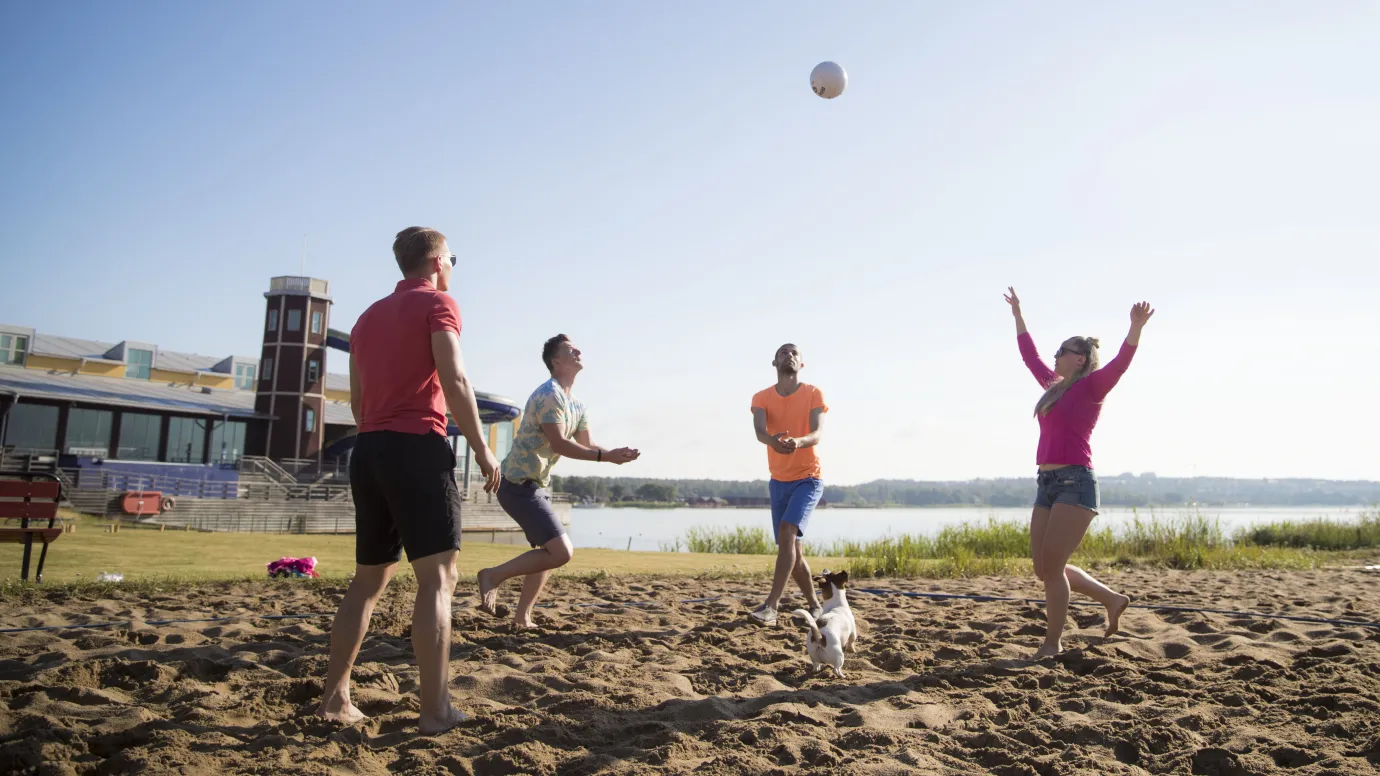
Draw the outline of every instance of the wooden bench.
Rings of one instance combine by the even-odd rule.
[[[58,503],[61,496],[61,484],[55,475],[44,473],[0,473],[0,517],[6,520],[0,528],[0,543],[20,543],[24,544],[21,578],[27,582],[30,566],[32,545],[36,537],[43,545],[35,575],[35,582],[41,582],[49,544],[57,539],[63,532],[62,522],[57,516]],[[46,525],[31,525],[31,521],[39,523],[46,520]]]

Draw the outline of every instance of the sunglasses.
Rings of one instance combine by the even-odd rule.
[[[447,257],[440,257],[443,258],[448,258],[452,267],[456,266],[457,261],[457,257],[455,254],[451,254]]]
[[[1086,357],[1088,353],[1080,351],[1074,349],[1061,346],[1054,355],[1055,359],[1067,353],[1074,354]]]

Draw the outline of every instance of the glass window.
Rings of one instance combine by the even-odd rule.
[[[308,368],[307,381],[309,384],[314,383],[319,379],[320,371],[319,362],[313,359],[308,361]]]
[[[504,459],[512,447],[514,431],[512,422],[503,422],[496,425],[496,443],[493,451],[495,455],[500,461]]]
[[[18,403],[9,410],[6,421],[4,445],[18,449],[50,451],[56,450],[57,425],[59,408],[55,406]]]
[[[311,318],[311,333],[320,335],[322,326],[322,312],[313,312]]]
[[[5,334],[0,336],[0,364],[13,365],[23,365],[27,350],[28,340],[27,336]]]
[[[169,421],[169,433],[167,453],[167,460],[171,462],[194,463],[203,463],[204,453],[206,421],[194,418],[172,417]]]
[[[65,451],[72,454],[104,457],[108,454],[113,415],[112,411],[78,408],[73,408],[69,412],[65,445]]]
[[[270,309],[268,312],[268,317],[266,331],[272,332],[277,330],[278,326],[278,309]]]
[[[247,423],[239,421],[215,421],[212,428],[211,449],[211,459],[213,463],[231,464],[237,462],[243,454]]]
[[[117,452],[117,458],[128,460],[156,460],[162,427],[161,416],[149,414],[125,412],[122,415]]]
[[[272,357],[267,357],[263,359],[263,368],[262,379],[269,381],[272,381],[273,373],[274,361]]]
[[[256,367],[251,364],[235,364],[235,387],[242,389],[251,389],[254,387]]]
[[[151,366],[153,358],[153,352],[149,350],[137,349],[127,349],[126,354],[126,378],[149,379]]]
[[[314,409],[310,407],[305,407],[305,430],[308,432],[314,432],[316,425],[316,415]]]
[[[289,310],[287,316],[287,331],[300,331],[301,325],[301,310]]]

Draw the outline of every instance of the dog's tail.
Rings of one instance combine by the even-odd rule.
[[[810,640],[824,643],[824,638],[818,627],[816,620],[809,612],[803,609],[792,610],[792,614],[797,615],[805,620],[810,632]]]

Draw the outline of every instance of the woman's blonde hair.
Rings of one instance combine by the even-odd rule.
[[[1072,344],[1077,348],[1076,352],[1086,357],[1085,362],[1078,372],[1068,378],[1057,377],[1047,388],[1035,407],[1035,415],[1047,415],[1053,406],[1072,385],[1098,368],[1099,364],[1098,348],[1099,340],[1094,337],[1075,337],[1069,339],[1067,343]],[[1060,350],[1065,349],[1062,344]]]

